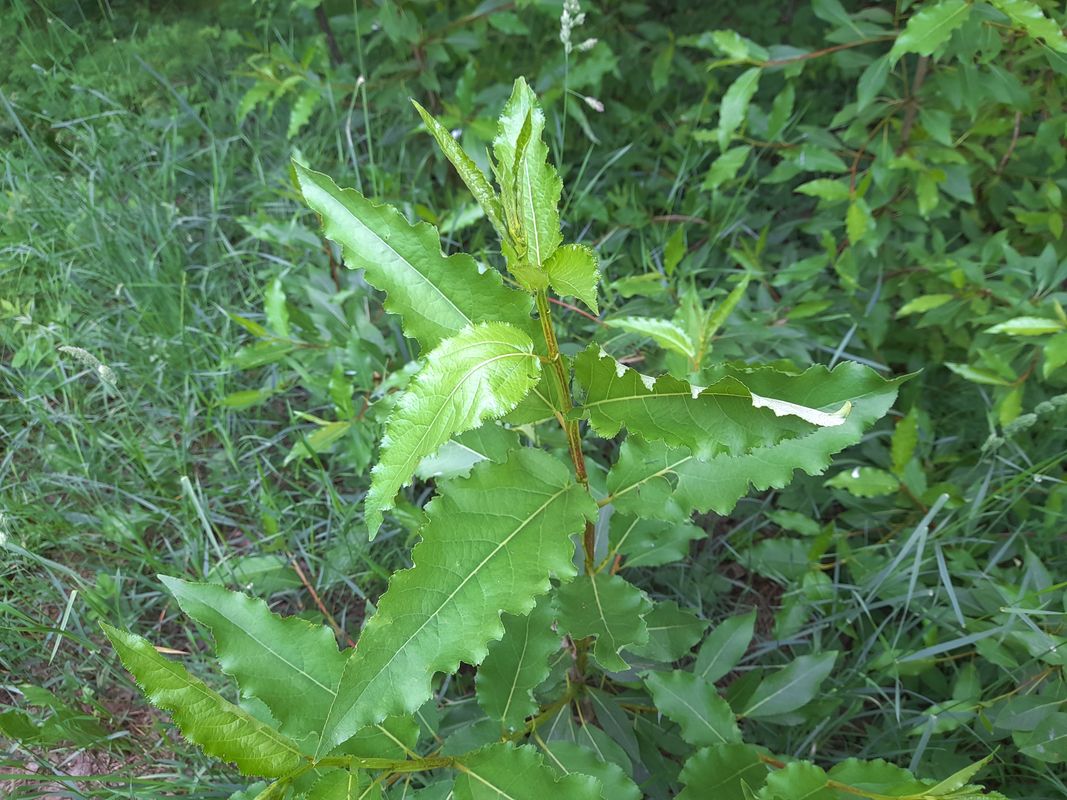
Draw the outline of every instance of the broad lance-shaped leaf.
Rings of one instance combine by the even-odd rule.
[[[141,637],[103,624],[103,629],[118,653],[126,669],[132,674],[150,702],[170,713],[185,737],[202,748],[208,755],[233,763],[245,774],[263,777],[279,777],[287,774],[305,762],[297,745],[279,732],[255,718],[243,709],[223,698],[198,679],[190,675],[182,665],[161,656],[149,642]]]
[[[653,339],[661,347],[674,351],[690,359],[696,358],[696,347],[689,335],[673,322],[654,318],[642,317],[624,317],[604,321],[607,326]]]
[[[932,55],[936,49],[948,41],[954,31],[966,21],[971,11],[971,5],[963,0],[939,0],[922,4],[918,12],[910,17],[904,30],[897,38],[889,54],[891,64],[895,64],[904,53],[912,52],[927,56]]]
[[[646,676],[645,681],[659,710],[670,719],[680,726],[682,738],[688,743],[699,746],[740,743],[741,735],[730,706],[719,695],[713,684],[691,673],[677,670],[670,672],[652,672]]]
[[[534,94],[521,76],[515,82],[512,94],[505,106],[498,124],[498,132],[493,144],[497,174],[506,219],[516,249],[514,254],[508,254],[509,260],[517,259],[533,267],[542,267],[562,241],[558,205],[562,190],[562,184],[554,167],[547,163],[548,149],[542,139],[545,122],[544,114]]]
[[[523,331],[503,323],[485,323],[467,329],[442,343],[428,354],[424,366],[395,405],[386,424],[379,461],[372,471],[371,486],[365,501],[367,525],[372,539],[381,525],[383,511],[392,508],[396,493],[409,482],[422,459],[434,453],[454,435],[476,427],[486,420],[502,416],[513,409],[536,384],[540,373],[540,362],[534,352],[533,342]]]
[[[846,361],[832,370],[818,365],[795,377],[799,391],[797,399],[810,406],[833,407],[851,403],[851,410],[840,426],[815,429],[813,433],[755,449],[744,455],[718,455],[705,460],[698,459],[691,450],[629,437],[622,445],[619,458],[608,474],[607,488],[617,511],[674,519],[686,518],[694,511],[728,514],[752,486],[759,491],[787,486],[797,468],[812,476],[827,470],[832,455],[859,442],[866,430],[892,407],[899,386],[907,377],[887,381],[868,368]],[[756,368],[741,375],[754,391],[770,391],[780,379],[781,372]]]
[[[558,248],[546,262],[544,266],[549,284],[555,293],[561,296],[573,296],[580,300],[595,313],[599,313],[597,298],[597,287],[600,278],[598,257],[591,247],[578,244],[569,244]]]
[[[505,286],[499,273],[489,270],[480,273],[474,260],[467,254],[443,256],[437,230],[425,223],[411,224],[392,206],[373,203],[353,189],[342,190],[326,175],[312,171],[294,162],[294,167],[305,202],[322,217],[325,236],[341,245],[346,265],[353,269],[363,269],[367,282],[386,293],[385,309],[400,316],[404,333],[417,340],[425,352],[474,323],[500,320],[533,332],[531,320],[532,300],[523,293]]]
[[[417,102],[412,102],[441,150],[451,163],[492,224],[502,240],[507,240],[508,234],[503,218],[503,211],[499,198],[483,172],[468,155],[448,130]]]
[[[654,608],[645,618],[649,639],[645,645],[631,646],[630,650],[636,654],[656,661],[673,662],[690,654],[691,648],[702,638],[708,623],[691,612],[681,608],[674,601],[666,600],[656,603]]]
[[[844,413],[830,413],[779,398],[792,397],[803,388],[802,376],[793,377],[779,372],[774,395],[759,395],[736,376],[729,374],[707,387],[697,387],[668,375],[653,379],[624,366],[594,345],[581,353],[575,361],[575,376],[585,390],[584,410],[597,433],[606,438],[614,437],[623,427],[645,438],[691,449],[702,458],[721,452],[738,454],[791,437],[810,433],[816,426],[837,427],[845,423]]]
[[[525,719],[536,711],[538,707],[532,693],[549,675],[548,658],[560,648],[561,635],[552,630],[555,614],[548,596],[542,596],[533,611],[524,616],[507,615],[503,617],[504,635],[500,640],[489,645],[487,656],[479,668],[476,678],[477,701],[489,716],[500,721],[505,729],[514,730],[522,726]]]
[[[561,631],[568,633],[574,638],[596,636],[593,653],[597,662],[608,671],[624,671],[629,665],[618,654],[627,646],[645,644],[648,640],[648,633],[644,617],[652,608],[652,604],[642,591],[617,575],[608,576],[602,573],[583,576],[560,589],[557,595],[559,610],[558,618]]]
[[[753,637],[757,611],[753,610],[748,613],[727,618],[716,627],[702,645],[691,671],[708,683],[714,683],[732,670],[745,654]]]
[[[209,628],[216,642],[216,654],[224,672],[236,679],[244,697],[254,697],[263,702],[280,724],[280,729],[298,743],[305,752],[314,753],[321,725],[334,701],[336,689],[346,658],[338,649],[333,633],[325,626],[315,625],[296,617],[281,617],[271,612],[263,601],[215,584],[197,583],[161,576],[163,582],[186,614]]]
[[[594,502],[561,461],[541,451],[527,448],[514,452],[506,463],[481,462],[472,469],[470,477],[444,483],[438,496],[426,506],[428,521],[421,532],[422,540],[412,551],[413,568],[395,573],[373,616],[367,623],[342,675],[338,696],[325,725],[319,752],[326,752],[366,725],[377,723],[387,716],[414,713],[431,695],[431,678],[435,672],[454,672],[462,661],[476,666],[487,656],[486,644],[503,636],[500,613],[529,614],[537,597],[550,589],[549,575],[565,580],[575,575],[573,535],[598,513]]]
[[[506,742],[490,745],[460,758],[456,767],[459,772],[453,788],[455,800],[545,800],[549,798],[572,800],[599,800],[601,796],[601,784],[596,778],[576,773],[561,776],[547,764],[541,755],[531,746],[515,746]]]
[[[837,651],[828,651],[814,655],[800,656],[781,670],[764,679],[746,703],[742,716],[753,718],[761,718],[775,716],[798,709],[813,699],[822,683],[829,675],[837,658]]]

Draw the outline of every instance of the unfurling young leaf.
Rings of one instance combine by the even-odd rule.
[[[150,702],[170,712],[185,737],[202,748],[206,754],[235,764],[244,774],[263,777],[282,777],[303,763],[302,753],[296,744],[273,728],[261,722],[243,709],[227,701],[198,679],[189,675],[183,665],[160,656],[149,642],[140,637],[104,624],[103,628],[126,668],[134,677]]]
[[[506,240],[509,234],[503,220],[503,211],[499,198],[482,171],[467,154],[448,129],[443,126],[427,111],[419,103],[412,101],[426,126],[441,150],[452,164],[469,190],[481,207],[502,240]]]
[[[421,532],[422,540],[412,551],[413,568],[395,573],[346,664],[337,699],[326,722],[319,753],[325,753],[363,727],[391,715],[414,713],[431,694],[430,682],[434,672],[454,672],[461,662],[478,665],[487,655],[486,644],[504,635],[500,613],[528,614],[538,596],[550,589],[549,575],[566,580],[575,574],[571,537],[596,515],[596,505],[584,489],[573,482],[567,468],[551,455],[532,449],[519,449],[504,465],[486,461],[474,467],[469,478],[447,482],[426,509],[429,519]]]
[[[409,482],[421,460],[434,453],[454,435],[474,428],[486,420],[500,417],[513,409],[536,384],[540,373],[540,363],[534,352],[533,341],[522,331],[504,323],[485,323],[468,329],[443,342],[428,355],[425,365],[395,405],[386,426],[379,463],[373,468],[371,486],[366,498],[366,519],[370,535],[374,536],[382,522],[382,512],[392,507],[395,494]]]
[[[509,265],[515,263],[540,270],[562,241],[558,208],[562,185],[556,169],[547,163],[548,149],[542,138],[545,122],[544,114],[536,97],[523,78],[515,80],[512,94],[500,117],[497,135],[493,143],[497,179],[501,189],[501,198],[511,242],[504,243]]]

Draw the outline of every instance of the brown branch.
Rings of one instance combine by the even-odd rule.
[[[1011,157],[1019,139],[1022,113],[1021,111],[1017,111],[1014,118],[1014,122],[1013,133],[1008,147],[997,167],[995,174],[999,176],[1007,164]]]
[[[324,8],[324,4],[320,3],[315,10],[315,16],[320,29],[325,36],[327,43],[331,64],[335,67],[343,64],[343,55],[336,40]]]
[[[901,131],[901,140],[897,153],[903,152],[906,147],[920,106],[916,98],[924,83],[929,63],[929,56],[922,56],[918,59],[916,72],[908,99],[907,108]]]
[[[309,592],[316,606],[326,619],[338,638],[347,642],[348,646],[352,647],[356,647],[356,642],[342,629],[333,616],[327,609],[316,591],[310,583],[305,573],[296,558],[292,554],[288,554],[290,558],[292,567],[293,567],[305,589]]]

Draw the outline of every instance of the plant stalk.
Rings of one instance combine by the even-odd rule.
[[[551,310],[546,291],[542,290],[536,293],[536,300],[543,333],[548,352],[548,359],[551,363],[556,380],[562,407],[562,425],[567,437],[569,450],[578,481],[588,490],[588,476],[581,441],[581,435],[578,422],[567,417],[573,408],[569,377],[561,355],[551,318]],[[593,522],[587,522],[583,537],[583,544],[586,572],[591,575],[595,569],[595,528]]]

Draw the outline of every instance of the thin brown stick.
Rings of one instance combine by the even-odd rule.
[[[323,615],[338,638],[347,642],[348,646],[355,647],[356,643],[341,627],[333,616],[327,609],[296,558],[290,552],[289,556],[292,566],[301,582],[312,598],[316,606]]]
[[[1019,139],[1022,113],[1021,111],[1017,111],[1014,118],[1013,133],[1008,147],[997,167],[995,174],[998,176],[1001,174],[1011,157]]]

